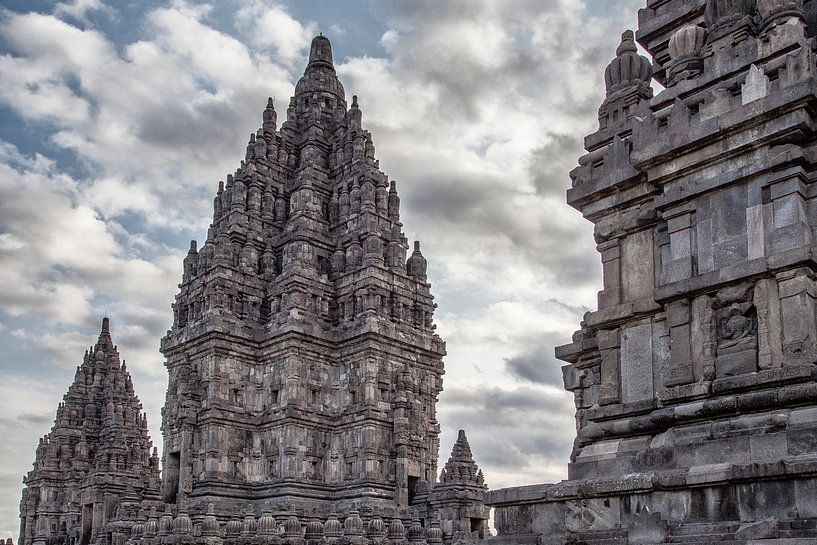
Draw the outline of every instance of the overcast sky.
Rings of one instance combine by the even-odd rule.
[[[332,40],[337,70],[348,94],[358,94],[365,127],[372,132],[382,170],[398,182],[406,235],[422,241],[438,309],[435,322],[449,349],[439,411],[443,431],[440,458],[447,459],[459,428],[466,428],[476,458],[491,488],[564,479],[574,432],[572,396],[562,391],[560,367],[552,347],[569,342],[584,312],[594,307],[601,275],[590,224],[563,202],[570,171],[581,151],[582,136],[597,129],[596,112],[603,98],[603,69],[613,56],[622,30],[634,27],[643,0],[220,0],[209,4],[178,0],[76,0],[70,1],[0,0],[0,409],[0,538],[17,537],[21,476],[31,468],[38,437],[50,431],[55,410],[87,348],[96,338],[103,313],[111,317],[113,337],[133,374],[135,386],[147,412],[153,441],[161,448],[160,413],[167,381],[158,341],[172,322],[171,303],[181,277],[182,260],[191,239],[204,241],[217,181],[236,168],[269,96],[275,96],[282,110],[305,66],[311,37],[321,31]]]

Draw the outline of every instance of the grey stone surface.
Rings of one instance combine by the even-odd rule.
[[[89,543],[111,538],[123,544],[142,509],[159,506],[160,469],[157,452],[147,434],[147,418],[135,393],[132,380],[112,341],[108,318],[104,318],[97,343],[85,353],[82,365],[77,368],[74,381],[57,409],[55,422],[51,432],[40,440],[33,468],[24,478],[25,486],[21,503],[21,533],[19,543],[40,545]],[[114,526],[113,519],[120,522]]]
[[[794,0],[649,0],[639,14],[638,40],[652,58],[640,57],[628,32],[604,76],[608,94],[599,112],[599,130],[585,138],[586,155],[579,159],[566,200],[592,222],[603,264],[604,284],[597,311],[588,313],[570,345],[557,348],[556,355],[567,362],[565,386],[575,394],[577,433],[566,482],[490,491],[488,503],[494,507],[498,536],[537,536],[541,543],[634,544],[666,545],[670,543],[805,544],[817,540],[813,470],[817,462],[817,350],[817,316],[813,233],[817,226],[814,152],[817,147],[813,109],[817,104],[814,49],[817,30],[817,2]],[[648,84],[654,79],[666,87],[654,97]]]
[[[23,500],[21,545],[266,545],[474,543],[487,535],[486,485],[462,430],[437,483],[439,440],[436,403],[443,384],[445,344],[435,332],[433,299],[419,242],[411,250],[402,229],[396,184],[380,170],[370,132],[364,130],[356,95],[349,106],[334,67],[330,42],[322,35],[313,40],[308,64],[279,128],[273,100],[269,100],[258,131],[250,135],[244,160],[219,186],[213,205],[213,220],[203,246],[192,241],[173,308],[173,325],[161,342],[169,377],[162,424],[164,446],[161,484],[157,454],[150,455],[144,417],[105,327],[58,412],[54,431],[41,443]]]

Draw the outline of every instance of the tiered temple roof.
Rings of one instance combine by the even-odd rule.
[[[21,509],[23,543],[44,542],[74,543],[82,539],[82,518],[90,515],[82,512],[84,505],[98,503],[98,497],[106,497],[104,504],[111,510],[116,504],[115,499],[127,494],[142,498],[159,498],[159,458],[148,435],[147,418],[134,391],[132,379],[111,338],[108,318],[104,318],[97,343],[86,352],[81,366],[77,367],[74,381],[58,407],[54,425],[49,433],[40,440],[33,468],[26,477]],[[97,523],[87,527],[94,533],[99,530],[101,518],[97,515]]]

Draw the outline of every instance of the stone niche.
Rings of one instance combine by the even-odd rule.
[[[757,312],[753,303],[754,284],[745,283],[720,290],[713,300],[714,317],[716,321],[717,338],[715,367],[718,378],[757,372],[758,367]]]

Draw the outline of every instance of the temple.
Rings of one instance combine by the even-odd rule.
[[[157,460],[142,456],[150,471],[117,456],[104,466],[106,483],[115,483],[117,493],[85,493],[78,482],[66,483],[50,504],[39,502],[43,469],[32,474],[23,504],[23,530],[19,545],[39,545],[45,535],[49,545],[175,545],[195,543],[238,545],[345,543],[472,543],[486,535],[488,512],[483,503],[487,489],[462,430],[437,484],[440,428],[435,407],[442,388],[444,343],[434,331],[435,305],[427,278],[427,262],[416,241],[411,252],[400,221],[400,201],[395,184],[380,170],[370,132],[362,128],[362,114],[356,96],[348,106],[344,89],[336,75],[330,41],[321,35],[312,41],[308,64],[279,126],[272,98],[263,111],[261,128],[250,136],[241,166],[218,185],[208,237],[200,249],[194,240],[183,264],[183,278],[173,307],[174,323],[160,343],[170,379],[162,415],[163,448],[160,490]],[[106,321],[100,344],[85,362],[113,361]],[[72,434],[82,433],[82,414],[60,408],[58,418]],[[96,415],[121,426],[134,418],[132,411],[104,408]],[[119,382],[88,370],[77,381],[112,388]],[[38,467],[61,449],[52,437],[38,449]],[[121,468],[149,475],[141,485],[117,477]],[[107,437],[84,439],[91,451],[107,449]],[[145,430],[142,419],[134,429]]]
[[[663,545],[673,543],[707,543],[797,545],[817,544],[817,273],[815,257],[817,139],[815,57],[817,2],[797,0],[650,0],[639,13],[639,32],[626,32],[605,76],[607,95],[599,111],[599,130],[585,138],[586,153],[573,173],[567,201],[593,223],[603,269],[603,288],[598,297],[598,310],[587,314],[572,342],[555,350],[564,362],[564,386],[575,395],[577,434],[565,482],[490,491],[488,502],[494,509],[498,544]],[[637,52],[636,39],[653,58],[652,62]],[[652,82],[666,88],[654,94]]]
[[[445,344],[434,331],[434,303],[419,242],[411,252],[402,228],[396,184],[381,171],[356,98],[348,106],[326,37],[317,36],[280,128],[272,99],[238,169],[219,185],[206,242],[189,247],[171,328],[160,342],[170,380],[163,415],[162,479],[132,384],[112,342],[107,321],[59,409],[53,430],[41,443],[22,498],[20,545],[403,545],[483,543],[497,545],[664,545],[693,542],[738,545],[817,545],[817,161],[817,0],[649,0],[639,14],[639,30],[626,32],[604,75],[607,94],[598,112],[599,129],[585,138],[585,152],[572,172],[566,200],[593,224],[604,275],[597,310],[586,314],[571,342],[557,348],[566,387],[575,397],[577,433],[565,481],[488,491],[463,430],[438,478],[439,433],[435,407],[443,384]],[[487,506],[494,508],[495,537],[489,534]]]
[[[131,378],[113,343],[109,329],[109,320],[105,317],[97,343],[85,354],[82,365],[77,368],[74,381],[57,409],[55,422],[51,432],[40,440],[33,468],[24,479],[25,487],[21,503],[21,527],[19,543],[37,545],[75,545],[94,542],[113,531],[109,523],[114,518],[136,517],[141,507],[159,499],[159,458],[147,434],[147,418],[135,393]]]

